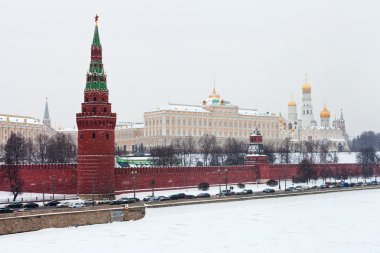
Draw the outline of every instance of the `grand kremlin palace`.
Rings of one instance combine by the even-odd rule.
[[[207,134],[216,136],[218,142],[222,143],[227,139],[231,137],[246,142],[249,135],[253,128],[259,128],[266,141],[275,141],[279,139],[279,117],[271,113],[263,113],[253,109],[242,109],[221,98],[216,92],[214,87],[212,94],[198,105],[169,104],[144,113],[144,146],[149,147],[159,145],[170,144],[173,139],[184,138],[191,135],[197,142],[203,135]]]

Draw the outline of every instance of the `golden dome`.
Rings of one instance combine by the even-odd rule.
[[[326,106],[327,105],[325,105],[323,110],[321,111],[320,116],[321,119],[325,119],[330,118],[330,113]]]
[[[291,100],[288,104],[289,107],[296,107],[296,102],[292,100],[292,102]]]
[[[302,86],[303,93],[311,93],[311,84],[307,82]]]
[[[215,87],[214,86],[212,94],[208,97],[210,98],[213,99],[219,99],[220,97],[220,95],[216,93]]]

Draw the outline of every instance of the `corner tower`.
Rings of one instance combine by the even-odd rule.
[[[79,194],[90,197],[94,194],[96,198],[110,197],[114,196],[114,168],[115,163],[114,156],[116,113],[111,113],[111,103],[109,103],[109,92],[107,86],[107,78],[104,72],[102,60],[102,47],[100,41],[98,29],[98,16],[95,16],[95,22],[96,22],[93,40],[91,47],[91,60],[89,70],[86,76],[86,86],[84,92],[84,101],[81,107],[81,112],[76,114],[76,119],[78,130],[78,157],[77,190]]]

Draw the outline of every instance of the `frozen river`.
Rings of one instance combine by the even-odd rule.
[[[380,241],[377,236],[380,226],[379,212],[380,208],[380,190],[335,193],[273,199],[266,199],[214,204],[174,207],[170,208],[148,209],[145,218],[138,221],[72,228],[56,229],[50,229],[34,232],[4,236],[0,237],[1,252],[53,252],[57,253],[70,252],[109,252],[113,253],[122,252],[180,252],[287,252],[380,252]]]

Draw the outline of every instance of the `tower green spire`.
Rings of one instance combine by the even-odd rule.
[[[89,70],[86,79],[86,90],[107,90],[107,78],[104,72],[102,60],[102,47],[100,43],[100,40],[98,28],[98,15],[96,15],[95,18],[96,25],[95,28],[93,40],[91,48],[91,61]]]
[[[92,46],[101,46],[99,35],[98,26],[97,21],[96,23],[93,39]]]

